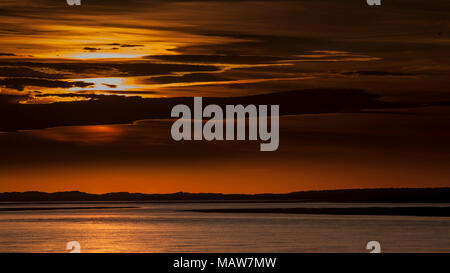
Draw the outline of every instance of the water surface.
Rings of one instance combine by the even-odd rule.
[[[238,208],[351,207],[384,207],[417,206],[417,204],[368,204],[304,203],[104,203],[88,202],[87,203],[48,203],[44,204],[20,203],[1,204],[0,208],[35,207],[89,207],[98,206],[105,207],[132,206],[138,208],[115,208],[79,210],[5,211],[0,213],[0,252],[65,252],[67,241],[80,241],[82,252],[368,252],[365,248],[367,242],[374,240],[379,241],[383,252],[450,252],[450,217],[381,216],[325,215],[266,214],[234,213],[230,214],[212,213],[184,212],[179,210],[201,209]],[[450,206],[450,204],[427,204],[419,206]]]

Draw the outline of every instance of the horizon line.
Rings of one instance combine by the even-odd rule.
[[[296,193],[311,192],[319,192],[342,191],[347,191],[354,190],[352,191],[363,190],[414,190],[435,189],[433,190],[442,189],[450,189],[450,187],[383,187],[381,188],[343,188],[333,189],[311,190],[303,190],[295,191],[280,193],[272,193],[268,192],[262,193],[231,193],[209,192],[186,192],[182,191],[166,193],[154,193],[134,192],[122,191],[98,193],[93,193],[76,190],[72,190],[49,192],[41,191],[37,190],[21,191],[12,191],[0,192],[0,194],[22,193],[42,193],[46,194],[69,193],[79,193],[92,195],[96,195],[119,194],[119,193],[126,194],[132,194],[155,195],[164,195],[187,194],[205,194],[228,195],[247,195],[251,196],[260,195],[284,195]]]

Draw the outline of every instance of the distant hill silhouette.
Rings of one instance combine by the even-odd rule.
[[[411,203],[450,203],[450,188],[381,188],[379,189],[353,189],[295,192],[283,194],[256,194],[252,195],[244,194],[197,193],[187,193],[181,192],[170,194],[148,194],[121,192],[101,194],[91,194],[77,191],[48,193],[35,191],[23,192],[10,192],[0,193],[0,202],[25,202],[68,201],[135,201],[139,202],[178,201],[258,201],[266,202],[273,201],[316,202],[383,202],[402,203],[406,202]]]

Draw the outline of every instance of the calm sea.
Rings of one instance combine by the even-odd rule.
[[[382,252],[450,252],[450,217],[371,216],[296,215],[280,214],[248,214],[244,213],[230,214],[185,212],[179,210],[214,208],[262,208],[285,207],[335,207],[406,206],[410,204],[350,204],[318,203],[106,203],[66,203],[62,204],[1,204],[0,208],[15,207],[39,207],[122,206],[135,206],[139,208],[117,209],[31,211],[0,212],[0,252],[66,252],[66,244],[70,241],[78,241],[81,245],[81,252],[367,252],[366,243],[374,240],[380,242]],[[442,204],[428,204],[428,206],[442,206]]]

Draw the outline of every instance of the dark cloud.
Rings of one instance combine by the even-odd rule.
[[[122,47],[127,48],[132,47],[144,47],[144,45],[129,44],[123,44],[119,46]]]
[[[56,73],[53,74],[35,70],[28,67],[24,67],[18,66],[17,67],[11,66],[3,66],[1,67],[0,68],[0,77],[28,77],[33,78],[54,79],[61,79],[65,77],[65,75]]]
[[[86,47],[84,47],[83,50],[93,52],[101,50],[101,48]]]
[[[246,34],[234,32],[224,31],[211,32],[194,29],[190,31],[200,35],[231,38],[236,40],[236,42],[228,43],[226,47],[221,44],[208,44],[181,46],[172,50],[183,55],[226,55],[235,56],[244,55],[250,51],[252,55],[261,56],[272,56],[272,58],[288,58],[293,57],[297,54],[304,52],[316,50],[327,50],[331,48],[335,48],[339,50],[345,50],[341,43],[323,38],[313,38],[306,36],[290,36],[263,34]]]
[[[159,75],[170,74],[176,72],[188,72],[213,71],[217,71],[220,69],[216,66],[210,65],[200,65],[178,64],[169,64],[151,63],[141,62],[137,63],[129,62],[128,63],[116,64],[109,65],[112,67],[122,72],[122,75],[129,76]]]
[[[107,131],[97,131],[95,127],[64,127],[0,134],[2,153],[0,160],[2,168],[16,164],[23,166],[28,163],[34,166],[38,164],[62,164],[71,162],[78,164],[97,164],[114,162],[143,163],[179,162],[183,164],[199,159],[206,163],[218,159],[241,158],[251,155],[250,161],[257,160],[275,162],[282,156],[283,160],[294,160],[296,168],[316,159],[319,163],[319,169],[323,169],[323,163],[333,158],[333,166],[353,165],[362,160],[380,161],[380,155],[395,154],[400,158],[410,154],[412,158],[421,158],[425,161],[432,160],[436,163],[443,159],[448,165],[450,148],[446,143],[448,142],[449,126],[450,119],[448,114],[437,119],[434,114],[408,115],[393,118],[392,114],[385,113],[373,114],[358,113],[341,113],[337,115],[314,115],[282,116],[280,120],[280,134],[281,144],[279,150],[269,155],[259,152],[258,142],[238,141],[216,141],[176,142],[170,138],[170,128],[174,121],[165,119],[140,121],[132,124],[122,124],[107,126]],[[346,161],[347,154],[356,152],[352,161]],[[47,105],[40,111],[56,111]],[[319,91],[318,95],[324,96],[329,93]],[[181,103],[191,99],[176,99]],[[158,100],[154,100],[154,106],[158,105]],[[346,99],[351,100],[349,96],[343,95]],[[95,101],[102,104],[101,98]],[[266,98],[259,102],[268,102]],[[222,103],[230,102],[226,98]],[[439,132],[439,134],[430,134],[430,132]],[[134,109],[130,104],[127,109]],[[81,112],[81,119],[86,116]],[[393,161],[394,166],[400,161]],[[77,121],[76,114],[72,120]],[[135,98],[131,101],[142,101]],[[64,111],[60,113],[65,115],[68,113]],[[282,103],[281,110],[286,105]],[[113,115],[111,108],[109,115]],[[341,93],[335,89],[336,94]]]
[[[111,94],[128,95],[138,95],[136,96],[143,95],[149,95],[160,94],[159,92],[155,91],[147,91],[143,90],[139,91],[130,91],[122,90],[124,91],[116,90],[109,90],[105,91],[100,91],[107,94]]]
[[[99,91],[80,91],[72,93],[42,93],[36,94],[33,96],[38,97],[80,97],[89,98],[100,99],[105,98],[105,94],[129,95],[140,95],[159,94],[159,92],[155,91],[137,91],[115,90],[110,90],[106,91],[102,90],[97,90]],[[90,92],[95,92],[95,94],[94,94]]]
[[[18,56],[16,54],[10,53],[0,53],[0,56]]]
[[[158,76],[149,78],[145,80],[143,80],[144,83],[161,84],[173,83],[190,82],[214,82],[229,81],[230,79],[225,78],[218,75],[214,73],[191,73],[189,74],[185,74],[181,76]]]
[[[29,97],[27,96],[29,95],[16,95],[0,94],[0,105],[16,104],[17,104],[21,101]]]
[[[414,76],[417,74],[402,72],[398,72],[380,71],[351,71],[349,72],[342,72],[341,74],[346,75],[350,75],[369,76]]]
[[[221,68],[213,65],[179,64],[156,63],[145,61],[119,61],[115,62],[111,61],[100,62],[98,61],[70,62],[66,61],[56,62],[15,61],[11,62],[4,61],[0,62],[0,66],[16,66],[32,68],[45,68],[55,70],[60,72],[76,74],[78,78],[85,77],[103,75],[111,77],[137,76],[156,75],[164,75],[179,72],[202,72],[217,71]],[[74,77],[73,75],[71,76],[67,76],[68,79]]]
[[[143,58],[177,62],[198,63],[209,63],[232,64],[254,64],[269,63],[278,61],[283,60],[282,58],[269,56],[260,56],[238,55],[206,55],[184,54],[178,55],[158,55],[146,56]]]
[[[117,86],[118,85],[110,84],[102,83],[102,85],[112,88],[116,88]]]
[[[10,118],[0,120],[0,131],[11,131],[23,129],[32,129],[58,126],[79,125],[123,123],[129,123],[136,120],[147,119],[166,119],[170,117],[170,112],[173,106],[179,104],[193,105],[192,98],[152,98],[146,99],[138,97],[128,97],[109,95],[97,95],[87,94],[83,96],[97,99],[88,101],[76,102],[61,102],[49,104],[13,104],[0,108],[0,116],[6,116]],[[406,106],[404,105],[379,101],[377,96],[358,89],[311,89],[251,96],[220,98],[204,98],[204,104],[216,104],[224,106],[228,104],[241,104],[246,105],[251,104],[262,105],[276,104],[280,105],[280,115],[301,114],[334,113],[345,111],[358,111],[364,109],[373,109]],[[71,93],[65,96],[73,96]]]
[[[22,91],[25,87],[30,86],[40,87],[59,88],[84,87],[87,87],[93,85],[92,83],[88,83],[80,81],[71,82],[56,80],[39,79],[33,78],[6,78],[4,79],[0,79],[0,85],[5,87]]]
[[[117,46],[125,48],[140,47],[144,47],[144,45],[136,44],[127,44],[113,43],[109,43],[105,45],[110,46]]]

